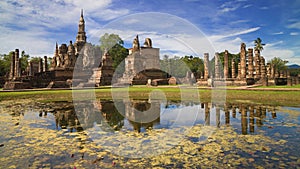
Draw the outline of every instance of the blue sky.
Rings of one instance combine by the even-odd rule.
[[[153,46],[161,48],[161,54],[178,55],[196,55],[202,57],[204,52],[209,52],[212,58],[215,51],[220,52],[226,49],[233,53],[238,53],[241,42],[246,42],[247,48],[254,46],[253,42],[257,37],[261,38],[266,45],[262,55],[268,60],[274,57],[280,57],[292,63],[300,64],[300,0],[228,0],[159,0],[155,1],[143,0],[65,0],[34,1],[30,0],[5,0],[0,2],[0,47],[0,53],[7,53],[17,48],[24,50],[32,56],[40,56],[47,55],[52,57],[55,46],[55,42],[68,44],[69,40],[75,41],[80,13],[80,8],[84,9],[88,40],[96,44],[99,36],[104,32],[117,33],[126,41],[126,47],[130,47],[130,43],[136,34],[140,34],[141,44],[146,36],[153,38]]]

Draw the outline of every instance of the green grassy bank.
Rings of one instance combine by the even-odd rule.
[[[7,92],[1,91],[0,94],[0,101],[8,100],[21,99],[30,99],[34,101],[44,102],[59,101],[71,101],[74,99],[92,99],[96,97],[98,99],[110,99],[115,98],[119,99],[128,97],[134,99],[148,99],[153,92],[152,98],[156,99],[157,95],[158,94],[154,92],[159,92],[158,96],[159,96],[164,95],[167,99],[172,100],[199,100],[202,102],[209,102],[212,100],[216,100],[220,99],[224,101],[226,99],[227,102],[239,102],[269,104],[275,105],[294,106],[300,106],[300,91],[267,91],[245,90],[234,89],[228,90],[212,90],[208,88],[206,89],[198,89],[180,88],[176,86],[164,87],[156,87],[136,86],[128,88],[115,88],[105,87],[93,89],[77,90],[42,90],[34,91],[36,90],[20,91],[11,91]]]

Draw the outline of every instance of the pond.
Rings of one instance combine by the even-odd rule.
[[[0,105],[0,125],[1,129],[0,138],[0,168],[137,168],[203,168],[212,167],[217,168],[221,167],[230,168],[272,168],[296,168],[300,166],[300,150],[299,146],[300,138],[300,107],[282,107],[238,102],[234,103],[217,103],[185,101],[140,100],[124,99],[115,101],[104,100],[77,102],[58,102],[42,103],[25,100],[3,101]]]

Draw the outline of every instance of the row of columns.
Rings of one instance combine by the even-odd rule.
[[[255,54],[253,57],[253,50],[252,48],[248,48],[248,52],[246,52],[246,46],[243,42],[241,45],[240,54],[240,61],[237,66],[238,70],[236,74],[236,60],[233,58],[231,61],[231,72],[229,69],[229,59],[228,52],[229,51],[225,50],[224,55],[224,70],[222,75],[221,71],[222,72],[220,60],[218,53],[215,53],[215,62],[214,67],[215,69],[214,78],[225,78],[225,79],[230,77],[229,73],[231,73],[231,78],[245,79],[246,78],[256,78],[258,79],[267,77],[272,79],[276,77],[280,77],[282,76],[278,75],[275,74],[279,72],[275,72],[274,68],[269,64],[266,65],[264,57],[260,55],[259,51],[255,50]],[[205,52],[204,57],[204,74],[203,78],[208,79],[211,75],[210,76],[209,65],[209,54]],[[283,77],[287,77],[287,75],[282,75]]]
[[[10,70],[9,79],[12,80],[16,78],[21,77],[22,72],[21,71],[21,61],[19,57],[19,49],[15,49],[14,53],[13,51],[12,54],[11,59]],[[39,65],[38,72],[44,72],[48,71],[47,56],[44,56],[44,59],[41,58],[39,60]],[[34,74],[33,67],[33,63],[29,61],[28,64],[28,74],[29,76],[33,76]],[[44,63],[43,61],[44,60]]]
[[[14,52],[12,52],[11,60],[11,64],[10,69],[9,79],[13,79],[21,76],[21,66],[19,56],[19,50],[17,49],[16,48]]]

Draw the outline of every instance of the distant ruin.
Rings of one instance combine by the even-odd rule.
[[[223,65],[220,61],[219,53],[215,53],[214,62],[214,67],[212,68],[209,67],[209,54],[207,53],[204,54],[204,74],[201,78],[196,81],[199,86],[220,86],[224,85],[229,86],[241,86],[252,85],[256,84],[265,86],[272,85],[294,85],[299,84],[299,77],[291,77],[288,70],[284,71],[280,71],[276,70],[273,66],[268,63],[266,65],[264,57],[260,55],[260,51],[256,50],[255,49],[253,57],[253,49],[248,47],[248,52],[246,51],[246,47],[245,43],[241,43],[240,53],[237,64],[234,58],[229,62],[228,52],[229,51],[225,50],[224,55],[224,60]],[[231,64],[231,70],[229,70],[229,64]]]

